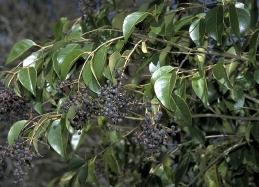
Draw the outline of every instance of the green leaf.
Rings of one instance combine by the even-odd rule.
[[[64,17],[62,18],[56,23],[55,24],[53,30],[54,38],[55,36],[56,40],[60,40],[62,36],[63,32],[63,28],[67,20],[68,19]]]
[[[233,31],[233,32],[239,40],[242,38],[249,27],[250,23],[250,17],[249,13],[245,10],[240,8],[236,8],[234,4],[232,2],[229,7],[229,16],[231,28]]]
[[[69,161],[67,171],[74,171],[78,169],[84,165],[85,164],[85,160],[82,158],[77,156],[73,158]]]
[[[175,33],[181,29],[184,25],[188,24],[191,20],[195,18],[195,17],[191,15],[192,16],[187,16],[183,17],[178,21],[176,22],[174,28],[173,29],[173,33]]]
[[[17,122],[13,124],[8,133],[7,138],[9,146],[12,147],[12,146],[14,142],[14,140],[16,140],[19,136],[21,132],[21,131],[27,122],[27,120],[20,120],[22,121],[17,121]]]
[[[230,90],[234,88],[233,87],[231,84],[227,75],[226,70],[224,66],[222,61],[220,62],[218,62],[213,68],[213,75],[219,84],[225,87]]]
[[[85,131],[82,131],[82,132],[79,136],[78,131],[74,131],[73,135],[72,135],[70,143],[71,143],[71,146],[74,151],[76,151],[84,141],[86,136],[86,135]]]
[[[36,92],[35,88],[36,90],[37,77],[37,73],[34,67],[27,67],[29,68],[25,68],[21,69],[18,73],[18,76],[17,76],[20,83],[35,96],[36,96]]]
[[[151,30],[156,34],[161,36],[165,36],[165,21],[163,17],[162,19],[161,19],[157,22],[152,22],[150,26]]]
[[[160,101],[166,108],[170,110],[170,104],[171,94],[174,88],[176,82],[177,76],[175,71],[174,71],[171,73],[165,74],[155,81],[154,87],[155,93],[157,97]]]
[[[51,125],[48,131],[48,141],[52,148],[60,155],[64,158],[66,158],[66,150],[68,138],[68,131],[65,125],[65,123],[63,123],[63,120],[57,119],[59,120],[55,120]]]
[[[203,41],[205,32],[206,25],[205,27],[205,21],[203,19],[199,19],[195,21],[194,21],[191,25],[189,29],[189,33],[191,38],[197,46],[201,46],[203,45]]]
[[[222,43],[223,25],[223,7],[220,5],[219,5],[210,10],[207,14],[205,18],[206,20],[206,29],[208,33],[209,37],[210,36],[220,44]]]
[[[219,175],[217,171],[217,164],[214,164],[205,172],[204,177],[204,181],[206,186],[213,187],[221,187],[221,183]]]
[[[30,137],[32,140],[33,145],[36,152],[40,152],[38,150],[38,145],[39,141],[38,141],[41,137],[48,127],[50,123],[50,120],[45,116],[44,116],[37,122],[38,123],[34,125],[37,127],[33,128],[33,129],[30,134]]]
[[[37,45],[33,42],[34,41],[27,39],[25,39],[20,41],[16,43],[15,43],[11,50],[11,51],[8,56],[6,61],[5,64],[6,65],[13,61],[19,57],[25,52],[33,46]]]
[[[236,171],[238,168],[242,163],[244,156],[244,152],[240,147],[239,149],[228,154],[226,160]]]
[[[119,175],[121,171],[120,172],[120,167],[118,163],[116,158],[112,149],[110,149],[106,151],[105,152],[103,156],[103,159],[105,164],[108,164],[112,171],[118,175]]]
[[[188,106],[186,102],[182,98],[175,94],[172,94],[172,96],[170,100],[170,107],[173,111],[176,116],[181,117],[179,118],[181,119],[174,122],[184,127],[190,127],[192,124],[192,119],[190,111]]]
[[[94,167],[95,163],[95,160],[96,156],[95,158],[91,160],[88,164],[88,170],[87,181],[92,183],[98,186],[100,186],[97,179],[95,171],[95,165]]]
[[[171,44],[167,44],[167,45],[162,51],[159,56],[159,62],[161,65],[161,66],[165,64],[166,57],[168,57],[168,52],[170,52],[172,47],[172,45]]]
[[[137,73],[145,67],[151,62],[151,58],[155,55],[157,54],[153,54],[151,57],[144,59],[138,67],[136,73]]]
[[[68,53],[61,65],[61,80],[65,80],[66,77],[69,71],[75,62],[84,52],[82,50],[78,49],[74,49]]]
[[[255,122],[251,123],[252,128],[251,126],[251,131],[250,131],[255,140],[259,143],[259,135],[258,137],[259,131],[259,125]]]
[[[123,33],[125,42],[127,42],[128,39],[133,32],[134,30],[135,25],[141,22],[145,19],[148,14],[148,12],[135,12],[131,14],[130,14],[124,19],[123,26]]]
[[[122,30],[123,26],[123,23],[126,13],[127,12],[123,11],[119,13],[114,16],[112,20],[112,27],[114,28],[118,28],[116,29]]]
[[[97,81],[100,81],[102,78],[105,66],[107,54],[107,48],[105,44],[104,46],[103,46],[96,51],[96,53],[95,53],[92,61],[90,61],[91,67],[92,72]]]
[[[255,68],[256,66],[256,56],[259,40],[259,30],[256,30],[253,34],[250,41],[249,46],[249,59],[252,63],[254,66]]]
[[[192,78],[192,85],[193,89],[198,97],[200,98],[205,106],[209,106],[208,97],[208,90],[206,78],[201,76],[199,73],[200,72],[198,72],[194,74]]]
[[[57,105],[56,101],[52,98],[49,92],[45,89],[43,89],[43,98],[44,98],[50,103],[55,106],[57,106]]]
[[[84,68],[83,71],[82,76],[85,83],[88,87],[90,89],[94,92],[96,93],[100,93],[99,92],[101,86],[100,85],[95,78],[92,72],[90,62],[87,62],[87,63]]]
[[[153,84],[161,77],[166,74],[173,70],[173,67],[171,66],[162,66],[161,68],[157,69],[156,70],[152,75],[151,80],[150,78],[150,83]]]
[[[34,66],[35,66],[35,63],[38,57],[40,52],[38,51],[36,52],[34,52],[29,56],[25,59],[23,61],[23,67]]]
[[[78,183],[82,186],[80,187],[85,187],[86,185],[86,179],[88,175],[88,166],[87,165],[83,165],[85,166],[81,167],[79,172],[78,173]]]
[[[178,184],[181,180],[183,176],[187,170],[188,166],[189,166],[190,158],[189,154],[188,153],[184,155],[183,155],[180,160],[180,162],[177,168],[176,169],[175,178],[174,176],[175,180],[176,181],[174,181],[177,186]]]
[[[193,142],[199,144],[199,145],[203,145],[205,142],[205,137],[202,132],[201,130],[194,126],[193,126],[189,128],[191,137]]]
[[[254,71],[254,79],[257,83],[258,85],[259,83],[259,69],[258,69]]]
[[[255,30],[257,26],[256,26],[258,22],[258,6],[257,2],[259,1],[255,0],[248,0],[250,1],[245,1],[245,6],[249,11],[251,16],[250,27],[253,30]]]

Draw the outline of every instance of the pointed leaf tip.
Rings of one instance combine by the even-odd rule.
[[[11,50],[10,54],[9,54],[7,59],[5,63],[5,65],[6,65],[13,61],[19,57],[25,52],[33,46],[37,45],[33,42],[34,41],[27,39],[25,39],[20,41],[16,43],[15,43]]]

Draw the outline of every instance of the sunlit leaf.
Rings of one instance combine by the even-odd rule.
[[[19,71],[18,74],[18,79],[22,85],[34,95],[36,95],[36,89],[37,77],[37,73],[34,67],[27,67],[29,68],[24,68]]]
[[[176,73],[174,70],[172,73],[164,74],[159,78],[155,81],[154,88],[155,92],[157,97],[160,101],[166,108],[170,110],[170,104],[171,94],[175,85],[176,80],[177,78]]]
[[[75,50],[70,51],[65,58],[61,65],[61,80],[64,80],[66,77],[69,71],[78,58],[84,53],[82,50],[78,49],[73,49]]]
[[[123,26],[123,33],[125,41],[127,41],[130,36],[134,30],[136,24],[140,23],[141,22],[145,19],[148,14],[148,12],[135,12],[131,14],[130,14],[124,19]]]
[[[250,23],[250,17],[249,13],[245,10],[240,8],[235,8],[237,7],[233,4],[230,4],[229,9],[229,15],[231,28],[236,36],[239,40],[242,38],[249,27]]]
[[[205,27],[205,21],[203,19],[199,19],[195,21],[191,24],[191,25],[189,29],[189,33],[191,38],[197,46],[202,46],[205,32],[206,25]]]
[[[18,137],[20,135],[21,131],[26,124],[27,122],[27,120],[20,120],[22,121],[17,121],[17,122],[13,124],[8,133],[7,138],[9,146],[12,147],[12,146],[14,142]]]
[[[27,39],[23,39],[25,40],[22,40],[14,44],[12,48],[10,53],[9,54],[5,63],[5,65],[6,65],[13,61],[19,57],[25,52],[33,46],[37,45],[33,42],[34,41]]]
[[[153,84],[162,76],[168,73],[173,70],[173,67],[171,66],[162,66],[162,67],[156,70],[152,75],[150,82]]]
[[[62,123],[62,120],[58,119],[59,120],[55,120],[51,125],[48,131],[48,141],[52,148],[60,155],[64,158],[66,158],[66,150],[68,138],[68,131],[64,123]]]

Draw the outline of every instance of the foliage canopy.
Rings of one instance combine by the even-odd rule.
[[[37,44],[27,39],[21,40],[14,45],[6,61],[7,66],[33,48],[33,52],[28,55],[15,67],[2,73],[6,89],[14,97],[2,97],[2,104],[7,100],[28,115],[17,115],[7,137],[10,155],[16,155],[15,150],[18,140],[23,142],[18,145],[25,149],[28,143],[32,156],[37,157],[40,143],[48,145],[62,157],[69,160],[67,171],[58,179],[54,179],[48,186],[55,186],[55,182],[59,180],[59,186],[83,186],[87,184],[119,186],[199,186],[203,185],[212,187],[225,186],[256,186],[258,173],[259,116],[257,95],[259,91],[258,45],[259,39],[257,2],[253,0],[243,3],[223,0],[213,4],[178,4],[174,10],[169,2],[155,1],[141,5],[135,12],[121,11],[111,18],[109,16],[110,9],[116,9],[115,1],[109,1],[98,9],[86,10],[84,16],[72,21],[62,18],[53,26],[53,39]],[[76,151],[88,137],[97,135],[98,139],[94,149],[85,157]],[[1,112],[12,122],[10,106],[5,104]],[[26,163],[31,166],[30,160],[26,156],[20,164]],[[20,102],[28,103],[21,106]],[[1,155],[6,156],[4,151]]]

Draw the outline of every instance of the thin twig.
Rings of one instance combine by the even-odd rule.
[[[258,104],[259,104],[259,100],[256,99],[246,94],[245,95],[244,94],[245,98],[250,100]]]
[[[141,38],[150,38],[162,43],[171,44],[171,45],[180,49],[184,49],[190,52],[191,53],[195,52],[204,54],[208,54],[220,56],[236,59],[237,60],[247,61],[250,60],[245,57],[240,56],[228,53],[223,52],[221,53],[213,51],[203,51],[197,50],[190,48],[184,46],[170,41],[161,39],[151,36],[149,36],[137,33],[133,33],[134,36]]]
[[[246,142],[241,142],[243,143],[236,144],[228,149],[226,150],[221,154],[213,161],[203,170],[197,175],[196,174],[195,178],[186,186],[189,187],[205,172],[213,165],[220,161],[223,157],[227,155],[235,149],[248,143]]]
[[[248,117],[236,116],[232,116],[217,114],[194,114],[193,113],[192,118],[195,118],[208,117],[221,118],[230,119],[237,120],[252,121],[259,121],[259,117]]]

